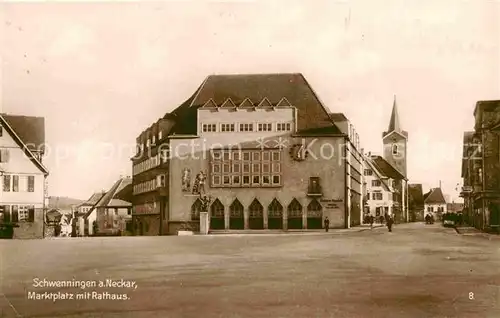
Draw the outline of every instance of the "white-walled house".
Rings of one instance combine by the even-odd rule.
[[[44,238],[44,212],[47,202],[46,179],[48,175],[48,171],[42,162],[44,151],[44,128],[44,118],[40,117],[23,116],[0,114],[0,222],[9,223],[15,223],[19,226],[14,229],[14,238]]]
[[[384,171],[376,165],[371,155],[367,155],[364,161],[364,169],[363,173],[366,186],[366,195],[364,209],[364,216],[369,215],[377,217],[387,214],[392,214],[394,205],[393,196],[394,188],[392,187],[393,179],[389,178]]]
[[[77,229],[76,230],[78,236],[86,236],[93,235],[93,229],[92,225],[96,218],[96,213],[95,207],[105,195],[105,192],[95,192],[89,199],[81,204],[77,207],[76,218]]]
[[[432,213],[435,220],[441,219],[442,214],[447,213],[447,204],[442,191],[441,188],[433,188],[424,195],[424,214]]]

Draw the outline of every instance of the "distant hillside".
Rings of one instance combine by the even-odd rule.
[[[73,205],[77,205],[84,202],[86,200],[81,200],[73,198],[66,197],[62,197],[53,196],[49,197],[49,209],[57,208],[60,209],[70,209]]]

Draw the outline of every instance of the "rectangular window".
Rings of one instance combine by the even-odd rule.
[[[268,173],[272,172],[270,170],[270,164],[268,163],[263,163],[262,166],[262,173]]]
[[[270,123],[259,123],[258,126],[258,131],[272,131],[272,124]]]
[[[246,132],[253,131],[253,124],[249,123],[251,124],[240,124],[240,132]]]
[[[275,161],[280,161],[281,157],[280,159],[280,152],[278,151],[273,151],[272,154],[272,160]]]
[[[234,151],[233,150],[232,155],[234,161],[238,161],[241,160],[241,153],[238,151]]]
[[[162,140],[162,133],[161,129],[158,133],[158,139],[159,141]]]
[[[231,155],[231,153],[227,151],[223,153],[223,161],[230,161]]]
[[[243,151],[243,161],[249,161],[251,160],[251,156],[250,152],[245,151],[244,153]]]
[[[229,173],[231,172],[231,168],[229,163],[227,164],[223,164],[223,173]]]
[[[3,128],[4,127],[0,126],[0,138],[3,134]]]
[[[273,185],[280,185],[281,181],[281,179],[280,175],[273,175],[272,177],[272,181]]]
[[[221,173],[221,165],[219,164],[212,164],[212,173]]]
[[[12,183],[13,183],[12,187],[12,191],[15,192],[19,192],[19,176],[17,175],[13,175],[12,178]]]
[[[240,185],[240,176],[236,175],[235,175],[233,176],[232,177],[232,184],[237,186]]]
[[[250,185],[250,176],[248,175],[243,175],[242,182],[243,185]]]
[[[231,172],[236,173],[241,173],[241,168],[240,164],[236,163],[237,164],[233,164],[233,169],[232,169],[233,171]]]
[[[260,152],[253,152],[252,155],[252,160],[255,161],[260,161]]]
[[[256,163],[252,164],[252,173],[258,173],[262,172],[260,170],[260,164]]]
[[[273,163],[272,166],[272,172],[275,173],[281,173],[281,164],[279,163]]]
[[[373,192],[372,195],[373,200],[383,200],[383,196],[381,192]]]
[[[202,127],[203,132],[216,132],[216,124],[203,124]]]
[[[250,170],[250,164],[248,163],[244,163],[243,166],[243,173],[248,173],[252,172]]]
[[[271,183],[270,176],[266,175],[262,176],[262,184],[265,185],[271,185]]]
[[[230,185],[231,183],[231,181],[230,176],[223,176],[223,184],[226,185]]]
[[[19,206],[18,211],[18,220],[21,221],[27,221],[28,219],[28,206]]]
[[[291,124],[289,123],[277,123],[277,131],[291,131]]]
[[[381,181],[379,180],[372,180],[372,185],[373,187],[377,187],[381,186]]]
[[[235,128],[234,124],[221,124],[221,132],[233,132],[235,131],[234,127]]]
[[[19,221],[18,206],[16,205],[12,205],[11,215],[12,221],[13,222],[17,222]]]
[[[364,171],[364,175],[367,176],[371,176],[373,173],[374,172],[370,169],[365,169]]]
[[[270,151],[263,151],[262,154],[262,160],[265,161],[270,161],[271,154]]]
[[[9,162],[9,155],[10,157],[9,149],[0,149],[0,161],[1,163],[5,163]]]
[[[9,175],[4,175],[3,190],[5,192],[10,192],[11,188],[11,176]]]
[[[256,175],[252,176],[252,185],[260,185],[260,176]]]
[[[309,182],[309,189],[308,193],[311,194],[320,194],[321,192],[320,182],[319,177],[310,177]]]

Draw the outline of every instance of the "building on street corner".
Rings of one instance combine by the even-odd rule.
[[[474,114],[475,122],[474,131],[464,133],[464,157],[462,161],[462,168],[463,188],[461,194],[464,199],[466,218],[470,224],[481,230],[491,232],[498,232],[500,224],[500,111],[500,100],[491,100],[489,101],[478,101],[475,107]]]
[[[210,199],[209,212],[210,230],[275,229],[322,229],[324,219],[328,216],[331,228],[344,228],[361,223],[362,159],[358,134],[343,114],[330,114],[302,74],[250,74],[246,75],[210,75],[188,100],[143,131],[137,139],[137,155],[132,158],[133,170],[133,221],[136,235],[176,234],[179,229],[198,226],[204,197]]]
[[[45,129],[43,117],[22,116],[6,114],[0,114],[0,178],[1,182],[0,201],[0,223],[13,223],[17,225],[14,231],[14,238],[44,238],[44,211],[46,207],[48,196],[46,186],[46,179],[48,175],[48,170],[42,163],[45,150]]]

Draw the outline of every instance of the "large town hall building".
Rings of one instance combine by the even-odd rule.
[[[138,153],[133,159],[133,222],[136,235],[174,234],[187,225],[197,227],[205,197],[210,199],[209,206],[210,230],[309,229],[321,229],[326,216],[330,221],[330,228],[345,228],[360,224],[362,205],[362,157],[357,133],[344,115],[330,113],[301,74],[258,74],[252,75],[213,75],[208,77],[188,100],[143,131],[137,139]]]

